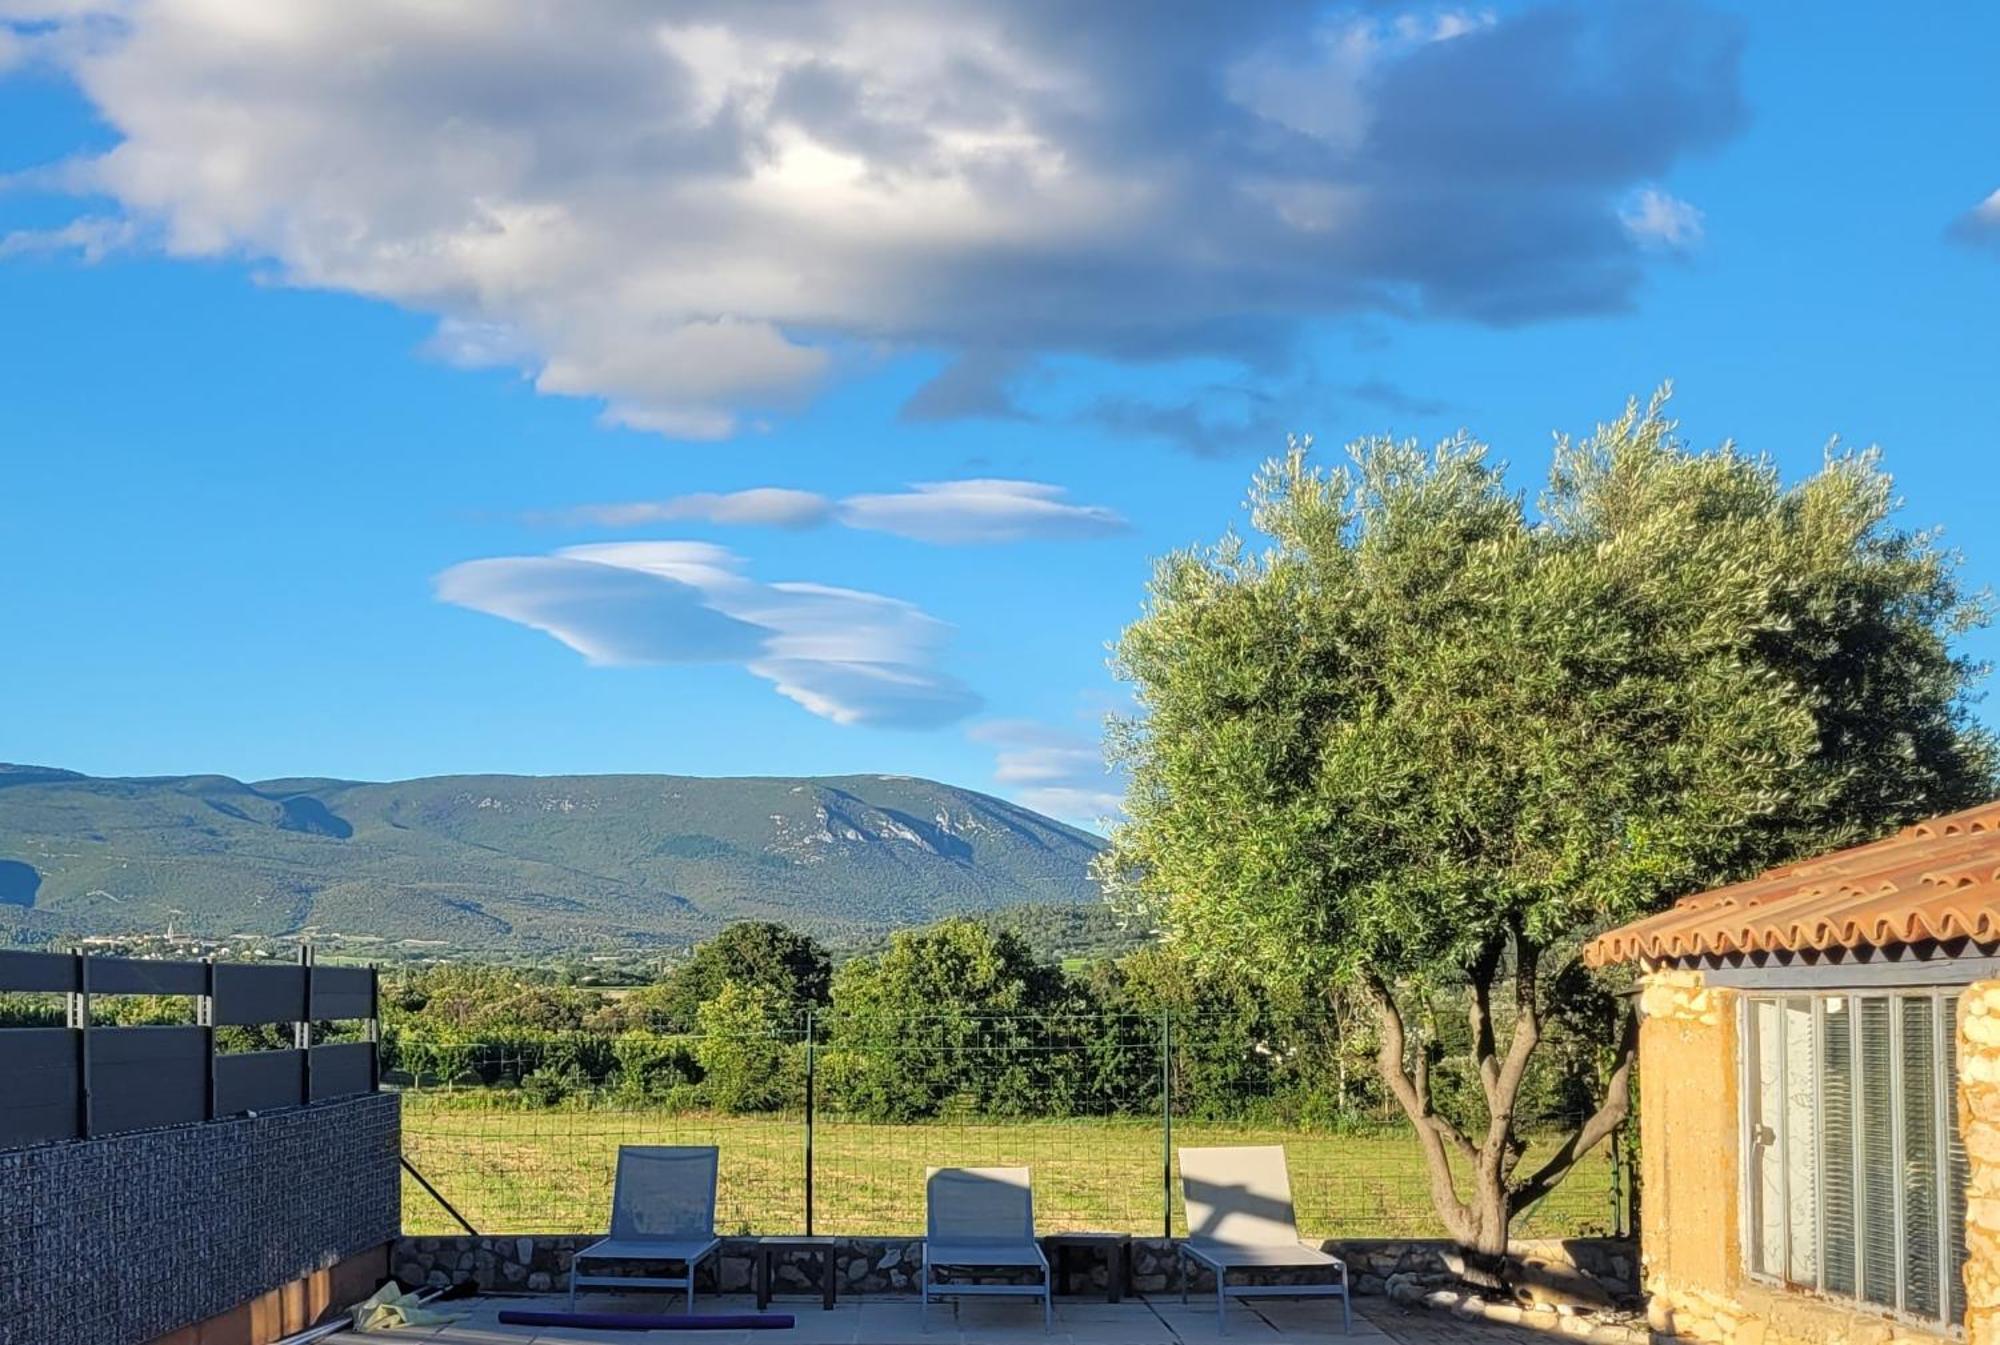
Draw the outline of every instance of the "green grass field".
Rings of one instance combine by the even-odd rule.
[[[481,1233],[602,1231],[608,1219],[615,1152],[620,1143],[716,1144],[722,1152],[717,1226],[730,1233],[798,1232],[805,1222],[805,1132],[801,1117],[688,1114],[645,1111],[484,1109],[410,1092],[404,1095],[403,1152]],[[821,1116],[814,1132],[815,1232],[858,1235],[911,1234],[922,1230],[924,1169],[931,1166],[1028,1165],[1034,1171],[1037,1223],[1045,1231],[1106,1229],[1156,1235],[1162,1227],[1162,1135],[1158,1121],[1114,1120],[884,1124]],[[1302,1233],[1314,1237],[1437,1237],[1420,1153],[1407,1130],[1358,1135],[1197,1122],[1176,1122],[1174,1144],[1276,1143],[1286,1145]],[[1600,1149],[1548,1199],[1516,1223],[1516,1236],[1571,1236],[1603,1231],[1611,1217],[1611,1163]],[[457,1233],[455,1222],[406,1175],[403,1226],[412,1233]],[[1530,1163],[1558,1142],[1550,1136],[1530,1143]]]

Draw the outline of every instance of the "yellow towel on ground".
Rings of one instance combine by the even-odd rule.
[[[447,1324],[459,1320],[463,1314],[438,1312],[423,1306],[414,1292],[406,1294],[393,1279],[352,1310],[355,1330],[380,1330],[411,1326],[430,1326]]]

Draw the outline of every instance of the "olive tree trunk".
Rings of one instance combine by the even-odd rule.
[[[1541,1039],[1542,1011],[1539,966],[1542,948],[1517,931],[1484,947],[1469,969],[1472,1063],[1484,1097],[1487,1120],[1484,1135],[1472,1136],[1432,1105],[1427,1052],[1410,1048],[1404,1012],[1391,983],[1371,972],[1362,982],[1379,1021],[1378,1071],[1414,1128],[1424,1158],[1432,1202],[1448,1234],[1463,1250],[1469,1279],[1492,1287],[1506,1283],[1510,1224],[1514,1213],[1535,1203],[1561,1182],[1582,1158],[1614,1132],[1628,1113],[1630,1075],[1636,1051],[1636,1017],[1627,1009],[1613,1068],[1595,1109],[1539,1168],[1523,1176],[1516,1169],[1524,1147],[1517,1133],[1516,1108],[1528,1068]],[[1493,995],[1508,947],[1513,951],[1514,1014],[1504,1051],[1497,1037],[1493,1014]]]

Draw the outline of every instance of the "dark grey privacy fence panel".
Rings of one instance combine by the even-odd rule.
[[[105,1134],[206,1120],[210,1053],[206,1030],[197,1026],[139,1026],[89,1029],[89,1094],[92,1134]]]
[[[80,1133],[79,1053],[74,1034],[66,1028],[23,1028],[0,1031],[0,1078],[8,1081],[0,1091],[0,1149],[72,1137]]]
[[[305,1053],[298,1050],[273,1050],[215,1056],[215,1115],[223,1116],[298,1104],[304,1092]]]
[[[375,1091],[378,1080],[378,976],[373,968],[315,966],[308,952],[298,964],[280,965],[109,958],[72,954],[0,951],[0,991],[65,995],[67,1027],[0,1027],[0,1149],[201,1121]],[[107,995],[185,996],[192,1001],[194,1022],[186,1026],[100,1026],[93,1020],[93,998]],[[294,1049],[218,1052],[218,1029],[289,1026]],[[314,1024],[359,1020],[365,1024],[365,1039],[314,1045]]]
[[[0,951],[0,990],[35,992],[69,993],[78,990],[78,957],[68,954],[10,951]]]
[[[243,1026],[298,1022],[306,1019],[306,967],[218,963],[214,966],[213,1024]]]
[[[199,996],[207,993],[207,963],[154,961],[131,959],[92,958],[89,962],[89,991],[93,994],[136,994],[182,996]]]
[[[375,973],[371,967],[320,967],[315,965],[310,968],[310,993],[309,1018],[314,1021],[372,1018],[375,1014]]]
[[[374,1090],[375,1045],[370,1042],[351,1042],[314,1046],[309,1052],[310,1100],[316,1101]]]

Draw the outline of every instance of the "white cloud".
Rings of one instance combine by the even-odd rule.
[[[483,559],[452,566],[436,578],[439,599],[542,630],[597,664],[737,663],[813,713],[840,723],[929,729],[953,722],[978,709],[977,694],[937,666],[951,629],[911,604],[877,594],[804,582],[764,583],[746,576],[741,559],[724,547],[689,541],[648,541],[572,547],[550,556]]]
[[[1006,414],[997,383],[1052,352],[1131,362],[1214,356],[1269,373],[1315,319],[1366,310],[1508,322],[1618,307],[1638,283],[1642,249],[1618,222],[1619,202],[1739,125],[1738,24],[1696,6],[1531,6],[1476,16],[1401,8],[1335,20],[1288,0],[1208,0],[1175,7],[1175,22],[1135,22],[1126,6],[1051,6],[1030,0],[803,0],[785,5],[346,0],[339,4],[0,0],[46,20],[34,44],[78,85],[118,141],[70,172],[78,195],[108,197],[138,233],[173,257],[249,260],[287,282],[375,297],[438,319],[435,349],[458,362],[519,367],[544,393],[600,400],[606,421],[681,437],[716,437],[794,405],[839,372],[846,352],[917,351],[963,358],[912,414]]]
[[[827,365],[826,352],[792,343],[770,322],[727,318],[643,324],[641,331],[614,317],[611,322],[582,322],[549,353],[535,381],[539,391],[607,399],[604,419],[610,423],[680,438],[709,439],[725,437],[736,429],[736,419],[724,406],[783,403],[817,380]]]
[[[1043,483],[1013,480],[973,479],[915,484],[903,493],[854,495],[840,501],[837,518],[846,526],[940,544],[996,543],[1036,539],[1079,539],[1104,537],[1130,528],[1123,516],[1107,507],[1067,503],[1063,488]]]
[[[103,13],[106,7],[103,0],[0,0],[0,22],[27,25],[39,25],[66,19],[78,19]]]
[[[1976,206],[1955,221],[1951,230],[1952,236],[1960,241],[2000,249],[2000,189],[1997,189]]]
[[[1122,778],[1107,768],[1100,745],[1080,735],[1036,721],[1013,719],[988,721],[974,726],[966,734],[971,740],[996,748],[995,781],[1024,806],[1085,825],[1095,825],[1119,815],[1123,805]]]
[[[718,524],[806,528],[824,523],[832,511],[831,502],[817,493],[783,488],[765,487],[726,493],[694,493],[663,500],[585,506],[532,517],[536,521],[595,524],[608,527],[633,527],[657,522],[693,520]]]
[[[1620,219],[1627,231],[1644,246],[1680,252],[1690,251],[1703,240],[1704,229],[1702,212],[1687,202],[1653,187],[1646,187],[1635,193],[1620,213]]]
[[[700,588],[660,574],[648,574],[582,558],[546,556],[498,558],[462,563],[443,572],[436,581],[436,593],[444,601],[505,618],[549,634],[600,665],[742,661],[757,654],[764,631],[713,608]]]
[[[40,253],[75,253],[88,262],[95,262],[112,253],[133,246],[137,239],[137,229],[130,221],[92,216],[84,216],[57,227],[44,230],[16,230],[0,236],[0,258]],[[4,62],[0,62],[0,70],[4,70]]]
[[[531,516],[531,520],[632,527],[663,521],[698,520],[711,523],[805,528],[831,520],[850,528],[888,533],[912,540],[947,545],[1100,538],[1129,530],[1128,520],[1109,507],[1070,503],[1063,487],[1031,481],[968,479],[914,484],[903,492],[853,495],[836,502],[813,492],[767,487],[722,494],[697,493],[660,500],[596,505]]]
[[[772,681],[778,691],[814,714],[841,724],[864,724],[902,728],[935,728],[961,719],[978,708],[979,699],[957,680],[939,676],[919,666],[875,659],[842,661],[766,658],[747,665],[754,674]]]

